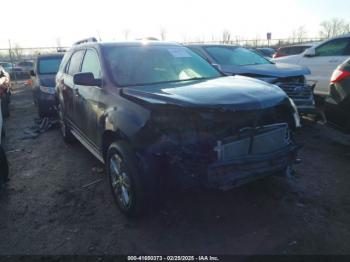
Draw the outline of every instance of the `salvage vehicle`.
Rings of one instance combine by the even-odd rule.
[[[1,132],[0,139],[0,185],[8,181],[8,174],[9,170],[8,163],[5,152],[3,146],[3,138],[5,133],[4,131],[3,120],[1,110],[1,106],[0,109],[0,134]],[[1,100],[0,102],[1,104]]]
[[[77,42],[65,55],[56,78],[56,87],[59,104],[58,108],[62,138],[68,143],[77,139],[104,164],[114,198],[121,211],[128,215],[139,215],[150,209],[156,200],[159,190],[171,185],[181,188],[204,187],[226,190],[259,178],[276,173],[286,173],[295,161],[297,150],[292,131],[300,126],[300,119],[293,101],[278,87],[259,80],[240,76],[226,76],[191,50],[179,44],[155,41],[143,41],[112,43],[99,42],[95,39],[88,39]]]
[[[285,91],[290,98],[294,101],[300,113],[316,113],[314,99],[312,90],[314,83],[311,86],[305,79],[305,75],[310,74],[310,72],[307,68],[294,65],[274,63],[264,57],[258,53],[239,46],[223,45],[190,45],[188,47],[200,55],[212,64],[219,66],[220,70],[229,75],[241,75],[255,78],[278,86]]]
[[[23,61],[16,63],[16,67],[18,67],[22,69],[23,71],[30,72],[32,70],[34,70],[34,64],[36,64],[32,61],[28,60],[27,61]]]
[[[350,132],[350,58],[336,68],[332,75],[330,82],[330,96],[326,99],[325,104],[325,115],[328,122],[338,127],[344,131],[348,133]]]
[[[287,56],[300,54],[304,52],[307,49],[313,46],[314,45],[318,44],[318,42],[313,42],[315,43],[295,44],[297,45],[284,46],[277,49],[276,53],[271,57],[276,58]]]
[[[13,66],[10,62],[0,62],[0,66],[4,68],[6,72],[7,70],[7,72],[11,71],[11,70]]]
[[[9,73],[5,71],[3,67],[1,65],[0,67],[0,92],[1,108],[2,116],[4,117],[8,117],[10,113],[9,106],[11,99],[11,83]]]
[[[272,60],[278,63],[287,63],[300,65],[308,67],[311,70],[311,74],[307,76],[307,79],[318,82],[317,83],[313,93],[321,98],[324,98],[328,96],[330,91],[329,86],[329,80],[331,77],[332,73],[338,65],[348,58],[350,57],[350,33],[343,35],[339,36],[326,40],[307,49],[301,54],[278,58]]]
[[[55,78],[64,54],[62,53],[51,54],[39,55],[36,60],[35,66],[35,70],[31,70],[31,75],[34,76],[32,83],[33,91],[33,96],[34,102],[38,109],[38,114],[40,118],[44,117],[53,116],[56,114],[56,108],[57,102],[55,94]]]

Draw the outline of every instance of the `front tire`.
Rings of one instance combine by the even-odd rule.
[[[154,202],[152,197],[154,194],[153,179],[139,168],[136,160],[136,156],[128,144],[124,141],[119,141],[111,144],[108,149],[105,163],[106,167],[106,171],[113,196],[116,203],[119,208],[125,215],[134,217],[143,215],[147,211],[148,211]]]

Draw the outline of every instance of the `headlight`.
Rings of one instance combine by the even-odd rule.
[[[39,87],[40,91],[41,91],[48,94],[52,94],[52,95],[56,93],[55,90],[55,88],[53,87],[49,87],[41,86]]]
[[[293,111],[293,116],[295,123],[295,127],[297,128],[301,127],[301,123],[300,118],[297,107],[296,106],[293,100],[289,98],[290,103],[293,108],[294,112]]]

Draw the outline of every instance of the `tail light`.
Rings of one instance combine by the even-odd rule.
[[[30,87],[33,85],[33,80],[30,79],[26,81],[26,85]]]
[[[273,58],[276,58],[284,56],[285,55],[283,55],[280,53],[276,52],[273,56]]]
[[[350,72],[343,70],[345,69],[337,68],[333,73],[331,77],[331,82],[334,83],[339,82],[345,78],[350,76]]]

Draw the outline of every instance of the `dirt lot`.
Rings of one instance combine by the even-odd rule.
[[[33,125],[36,112],[29,89],[22,87],[16,89],[13,96],[11,117],[6,121],[7,148],[11,171],[9,184],[0,190],[0,254],[169,254],[350,254],[350,137],[321,124],[307,122],[297,140],[304,145],[300,153],[303,162],[295,167],[296,173],[289,177],[272,177],[226,192],[195,191],[172,194],[165,200],[158,213],[140,220],[129,221],[115,208],[106,178],[99,170],[100,164],[93,156],[78,143],[70,146],[64,144],[58,130],[49,131],[34,139],[23,139],[25,129]]]

